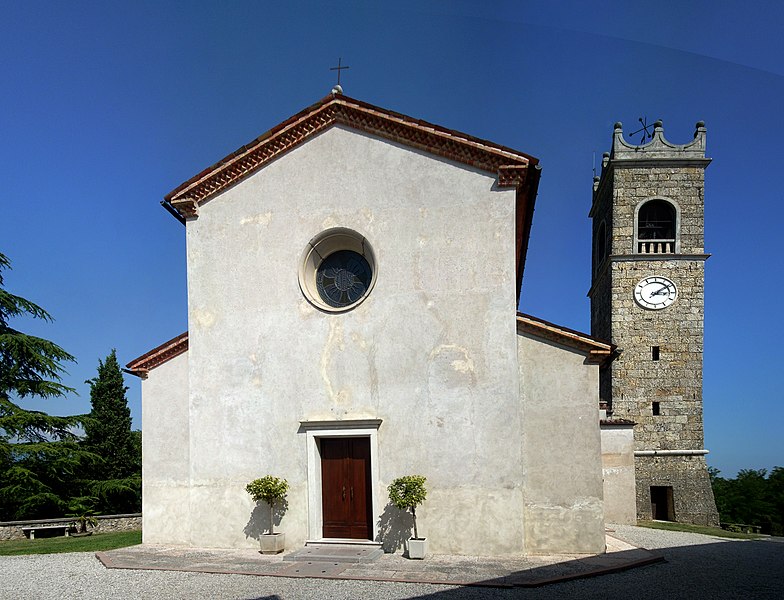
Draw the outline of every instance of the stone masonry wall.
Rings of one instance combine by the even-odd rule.
[[[130,514],[97,516],[98,524],[89,530],[100,533],[138,530],[142,529],[142,517],[141,513]],[[25,539],[27,537],[23,531],[26,527],[64,524],[73,523],[73,519],[68,517],[54,519],[46,519],[27,521],[20,521],[0,522],[0,541]]]
[[[654,198],[668,199],[676,202],[680,208],[679,232],[680,236],[680,254],[702,254],[704,250],[704,170],[700,167],[624,167],[615,169],[613,176],[613,223],[609,253],[617,255],[636,254],[637,250],[634,246],[634,225],[635,211],[640,202]]]
[[[635,431],[635,448],[639,450],[684,449],[703,449],[702,382],[703,320],[703,261],[666,260],[657,261],[613,262],[612,267],[613,291],[611,324],[613,339],[622,353],[611,365],[613,417],[629,419],[638,422]],[[657,311],[645,310],[636,304],[633,297],[634,286],[643,278],[652,275],[669,277],[678,287],[678,299],[670,307]],[[659,361],[652,359],[652,346],[660,346]],[[660,415],[653,415],[652,404],[659,401]]]
[[[591,300],[591,334],[599,339],[606,341],[612,341],[611,323],[610,280],[608,272],[610,263],[606,261],[604,267],[595,277],[595,282],[590,294]],[[610,367],[602,367],[599,373],[599,398],[601,405],[611,409],[612,399],[612,383]]]
[[[652,520],[650,486],[672,486],[674,505],[675,521],[717,526],[719,522],[704,456],[670,456],[642,457],[638,456],[635,460],[637,507],[637,519]]]
[[[591,334],[599,339],[607,341],[612,341],[611,320],[611,304],[610,300],[611,282],[609,274],[611,247],[611,240],[613,228],[612,193],[613,173],[608,172],[603,186],[595,197],[591,212],[592,220],[592,232],[593,256],[592,267],[593,271],[592,286],[589,292],[591,312]],[[599,395],[600,405],[610,407],[612,398],[611,372],[607,369],[602,367],[599,374]],[[605,227],[605,249],[604,256],[600,256],[599,245],[599,236],[602,223]]]
[[[608,339],[618,346],[620,356],[601,373],[600,396],[612,399],[609,408],[613,418],[634,420],[635,450],[701,451],[704,445],[702,400],[702,374],[704,302],[704,177],[704,139],[695,135],[695,142],[702,141],[702,151],[671,145],[665,147],[657,137],[649,147],[626,148],[615,138],[613,158],[605,160],[602,177],[597,186],[591,213],[594,224],[594,239],[600,222],[610,223],[607,264],[594,275],[591,293],[593,334]],[[714,523],[718,520],[704,456],[683,454],[674,456],[636,456],[635,465],[638,518],[651,519],[651,486],[672,486],[675,520],[699,523]],[[666,199],[677,207],[676,246],[672,254],[640,254],[635,237],[635,220],[640,204],[653,199]],[[637,282],[649,276],[667,277],[677,285],[678,297],[673,304],[661,310],[647,310],[636,304],[633,294]],[[654,361],[653,346],[659,347],[659,359]],[[658,403],[658,414],[654,414],[654,402]]]

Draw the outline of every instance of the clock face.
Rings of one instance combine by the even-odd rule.
[[[665,308],[671,305],[677,299],[677,289],[674,283],[668,278],[656,276],[651,276],[640,281],[636,286],[634,290],[634,299],[641,307],[652,310],[657,310]]]

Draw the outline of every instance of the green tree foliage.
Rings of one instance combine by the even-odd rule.
[[[112,350],[104,361],[99,361],[97,377],[90,380],[92,410],[85,422],[85,448],[101,458],[94,466],[90,487],[92,494],[98,498],[100,510],[105,513],[134,512],[140,510],[141,476],[141,457],[140,434],[131,430],[131,417],[126,396],[127,389],[116,356],[116,351]]]
[[[394,480],[388,487],[388,491],[390,502],[396,507],[401,510],[411,509],[413,522],[414,538],[419,539],[416,520],[416,507],[424,502],[426,498],[427,492],[425,485],[426,481],[426,477],[419,475],[402,476]]]
[[[10,268],[10,261],[0,253],[0,518],[4,520],[61,515],[67,506],[67,497],[73,493],[75,475],[94,458],[79,447],[77,434],[73,430],[83,423],[83,416],[57,417],[42,412],[22,409],[14,400],[35,396],[44,398],[62,396],[74,391],[60,382],[64,371],[61,363],[75,359],[59,346],[50,341],[24,333],[11,326],[11,320],[20,317],[29,317],[48,321],[52,318],[44,309],[32,302],[9,292],[4,288],[3,270]]]
[[[275,505],[283,499],[288,491],[289,485],[286,479],[279,478],[271,475],[269,475],[256,479],[247,484],[245,488],[255,502],[265,501],[269,506],[270,510],[270,525],[269,534],[273,534],[274,518],[274,513]]]
[[[133,447],[133,472],[140,474],[142,469],[142,434],[141,430],[134,430],[131,432]]]
[[[784,468],[780,467],[774,467],[767,480],[768,487],[771,498],[772,509],[771,520],[771,533],[778,535],[784,535]]]
[[[755,470],[747,469],[739,471],[735,479],[726,479],[719,476],[720,472],[713,468],[709,469],[715,499],[722,523],[729,523],[760,526],[763,533],[778,535],[784,535],[784,468],[775,466],[769,476],[766,469]]]

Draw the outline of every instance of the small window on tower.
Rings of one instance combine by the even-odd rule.
[[[652,360],[655,361],[659,361],[660,357],[660,347],[658,346],[652,346],[651,348]]]
[[[652,403],[652,413],[655,417],[656,416],[660,415],[660,403],[656,401],[655,401],[653,402]]]

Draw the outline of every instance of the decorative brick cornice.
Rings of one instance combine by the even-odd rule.
[[[616,347],[612,344],[584,333],[579,332],[518,312],[517,317],[517,324],[518,330],[573,348],[586,354],[586,362],[592,364],[603,364],[609,361],[613,360]]]
[[[609,427],[630,428],[637,424],[636,422],[628,419],[600,419],[600,427]]]
[[[332,94],[280,124],[182,184],[166,196],[165,200],[185,219],[197,219],[200,206],[215,195],[235,184],[306,140],[333,125],[342,125],[497,175],[499,187],[514,188],[516,192],[516,271],[517,299],[519,304],[523,273],[540,174],[538,159],[518,151],[481,139],[359,101],[340,94]]]
[[[126,370],[130,373],[145,379],[149,371],[172,359],[188,350],[188,332],[185,332],[135,359],[126,365]]]
[[[374,106],[342,95],[331,95],[280,124],[184,183],[165,197],[183,217],[196,217],[199,205],[214,195],[235,184],[267,163],[332,125],[339,124],[489,172],[498,174],[500,186],[521,188],[528,182],[528,166],[538,164],[538,160],[526,154],[477,138]]]
[[[520,187],[525,183],[528,172],[528,164],[524,165],[503,165],[498,168],[498,183],[500,187],[512,187],[516,188]]]

